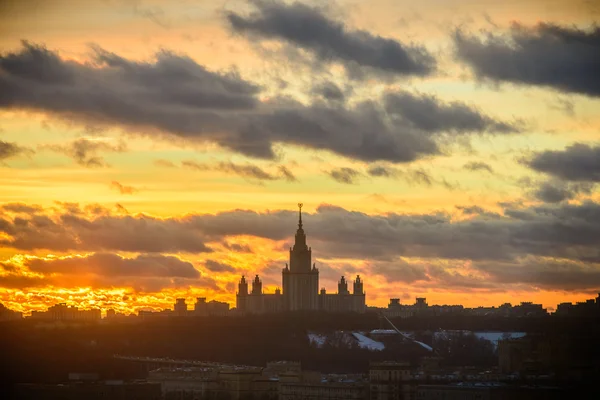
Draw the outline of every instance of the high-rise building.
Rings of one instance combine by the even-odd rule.
[[[252,282],[252,289],[249,293],[247,279],[243,275],[238,285],[238,291],[236,297],[236,306],[238,311],[244,313],[263,313],[285,311],[306,311],[355,312],[361,313],[365,311],[365,294],[362,279],[358,275],[353,283],[353,292],[349,293],[347,280],[342,276],[338,284],[338,293],[329,295],[323,288],[319,293],[319,272],[312,260],[312,249],[308,247],[302,221],[302,205],[300,202],[298,226],[293,247],[290,247],[289,262],[282,271],[282,291],[278,288],[274,294],[265,294],[262,289],[262,282],[257,274]]]

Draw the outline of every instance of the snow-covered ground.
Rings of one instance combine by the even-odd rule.
[[[448,338],[453,335],[473,333],[477,338],[484,339],[490,342],[497,348],[498,341],[504,338],[519,338],[524,336],[527,334],[524,332],[497,332],[477,331],[473,332],[465,330],[440,330],[435,333],[435,338]]]
[[[358,332],[352,332],[352,336],[353,336],[358,340],[358,344],[361,348],[365,349],[381,351],[381,350],[385,349],[385,345],[383,343],[379,342],[376,341]]]
[[[505,338],[511,338],[511,339],[523,337],[527,334],[524,332],[473,332],[478,338],[482,338],[491,342],[496,348],[499,340]]]
[[[433,349],[432,347],[422,342],[416,341],[417,340],[413,341],[418,344],[424,348],[430,351],[434,350]]]
[[[351,334],[357,339],[358,343],[361,348],[365,348],[371,350],[380,351],[385,349],[385,345],[382,343],[374,340],[368,337],[361,333],[355,332]]]
[[[310,343],[315,344],[316,348],[321,348],[324,344],[326,340],[326,338],[324,335],[315,333],[308,333],[308,336]]]

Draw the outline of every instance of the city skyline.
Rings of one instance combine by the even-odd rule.
[[[520,1],[428,0],[417,3],[397,0],[279,1],[256,0],[180,1],[138,0],[8,1],[0,3],[0,300],[9,309],[29,314],[59,303],[129,313],[171,307],[175,298],[207,298],[233,305],[240,276],[260,275],[265,293],[275,293],[294,238],[295,203],[304,202],[302,217],[313,248],[321,285],[334,292],[340,277],[363,276],[368,305],[385,307],[391,297],[406,303],[423,296],[432,304],[460,304],[469,307],[533,302],[551,310],[561,303],[585,301],[600,291],[600,84],[596,73],[600,48],[599,8],[589,1],[537,0]]]

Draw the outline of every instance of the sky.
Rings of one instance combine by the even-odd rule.
[[[302,202],[304,227],[323,286],[333,293],[340,276],[364,278],[368,305],[385,306],[393,296],[410,305],[416,297],[426,297],[429,304],[497,305],[531,300],[553,310],[558,303],[584,301],[600,292],[600,191],[600,5],[595,1],[375,0],[300,1],[240,0],[154,0],[24,1],[4,0],[0,2],[0,301],[10,308],[28,313],[62,301],[83,308],[112,308],[125,313],[171,307],[178,296],[192,304],[197,296],[235,304],[236,285],[242,275],[260,275],[267,293],[279,287],[297,224],[297,203]]]

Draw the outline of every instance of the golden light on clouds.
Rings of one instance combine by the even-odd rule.
[[[205,297],[233,303],[239,275],[261,275],[269,292],[279,286],[295,227],[295,203],[305,203],[305,228],[325,286],[332,292],[340,275],[363,275],[369,305],[384,306],[392,296],[412,303],[415,296],[427,296],[429,304],[498,305],[506,302],[535,301],[551,308],[564,301],[584,300],[600,289],[599,225],[600,133],[598,77],[585,75],[597,67],[599,9],[589,1],[361,1],[252,3],[245,1],[97,1],[10,1],[0,3],[0,300],[9,308],[30,313],[61,301],[84,308],[97,307],[125,312],[171,307],[176,297]],[[320,27],[312,31],[280,29],[279,16],[294,20],[300,15]]]

